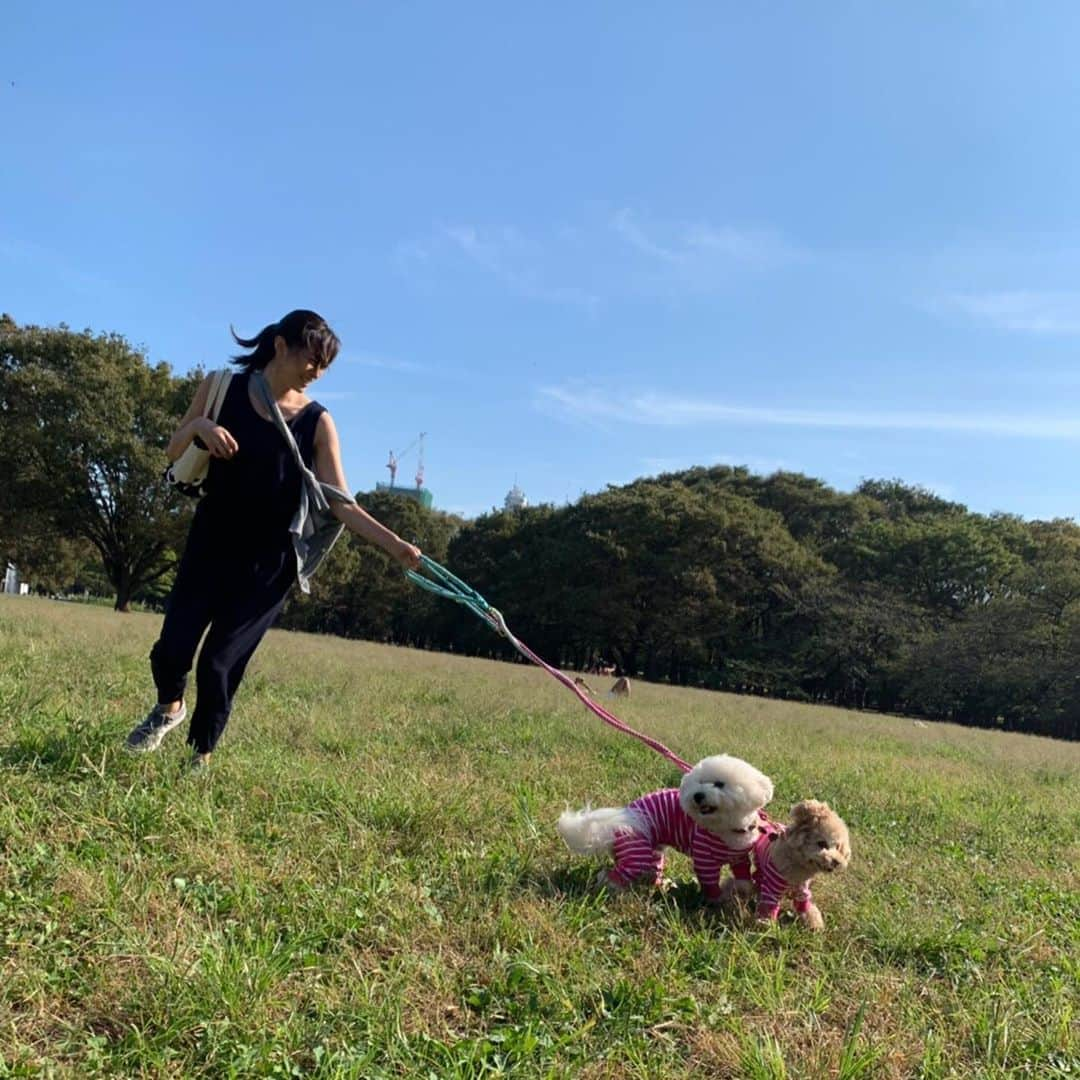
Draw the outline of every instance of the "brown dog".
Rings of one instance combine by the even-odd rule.
[[[757,920],[769,924],[777,918],[781,902],[785,896],[791,897],[799,921],[810,930],[821,930],[824,925],[823,917],[811,898],[809,884],[818,873],[829,873],[846,868],[851,858],[850,837],[845,823],[825,802],[806,800],[793,806],[791,824],[778,826],[762,834],[755,843],[753,880],[757,891]],[[732,897],[735,889],[728,889],[728,898]]]

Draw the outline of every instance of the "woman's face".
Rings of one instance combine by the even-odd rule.
[[[324,372],[325,368],[312,357],[310,348],[302,347],[292,349],[288,348],[283,338],[279,337],[275,339],[275,358],[279,363],[280,368],[288,373],[291,387],[296,390],[302,392]]]
[[[303,390],[311,383],[321,376],[325,368],[313,359],[309,349],[305,348],[294,351],[300,385],[295,388],[299,390]]]

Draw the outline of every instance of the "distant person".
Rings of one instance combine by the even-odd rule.
[[[307,396],[306,389],[328,368],[340,349],[340,341],[322,317],[311,311],[296,309],[249,340],[232,335],[248,353],[233,359],[242,371],[232,378],[216,421],[204,416],[211,378],[204,379],[165,451],[174,462],[197,436],[212,454],[205,495],[197,507],[158,639],[149,656],[158,702],[127,738],[127,748],[141,753],[156,750],[166,734],[185,719],[184,691],[199,640],[209,627],[197,663],[197,703],[191,717],[187,742],[192,748],[192,769],[203,770],[223,732],[245,668],[301,572],[301,556],[289,527],[301,506],[304,478],[291,449],[253,383],[253,373],[261,372],[307,466],[320,481],[347,491],[335,424],[324,407]],[[333,515],[351,531],[372,542],[406,567],[417,568],[421,552],[352,503],[330,502]]]

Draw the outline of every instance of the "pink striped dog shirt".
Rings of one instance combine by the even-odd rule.
[[[778,918],[780,903],[786,893],[791,895],[795,912],[805,912],[810,907],[812,900],[809,884],[804,883],[796,887],[791,887],[774,865],[770,846],[777,837],[784,835],[785,827],[774,824],[770,830],[761,834],[753,845],[754,859],[753,879],[758,890],[758,917],[773,919]]]
[[[716,835],[700,827],[680,806],[678,789],[671,788],[650,793],[634,801],[626,808],[640,822],[640,829],[623,829],[616,834],[613,844],[616,865],[609,873],[610,881],[624,887],[651,870],[659,883],[662,876],[665,845],[691,857],[695,874],[707,899],[714,900],[720,897],[719,876],[724,865],[730,865],[735,878],[751,880],[750,847],[739,849],[729,847]]]

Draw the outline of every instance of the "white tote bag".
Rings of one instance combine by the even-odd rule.
[[[176,461],[165,470],[164,476],[167,482],[183,494],[197,498],[205,494],[205,485],[209,470],[211,453],[196,436]],[[226,368],[212,373],[204,416],[216,422],[233,373]]]

